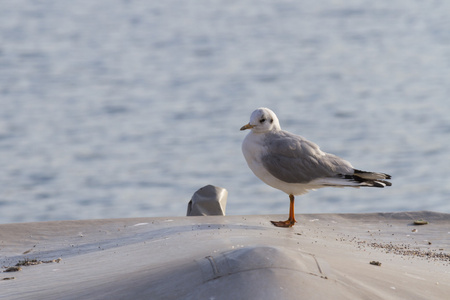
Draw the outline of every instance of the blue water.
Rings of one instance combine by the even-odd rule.
[[[386,172],[393,176],[393,187],[384,189],[322,189],[297,198],[296,212],[360,212],[418,210],[450,211],[450,32],[450,1],[367,1],[349,0],[263,1],[259,0],[221,1],[124,1],[101,0],[58,1],[14,0],[0,3],[0,223],[77,219],[168,216],[184,216],[188,201],[197,189],[208,184],[224,187],[229,191],[227,215],[288,213],[288,196],[260,182],[247,167],[240,148],[245,132],[238,131],[256,107],[267,106],[276,112],[284,129],[301,135],[319,144],[323,150],[342,156],[359,169]]]

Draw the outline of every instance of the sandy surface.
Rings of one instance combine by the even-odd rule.
[[[277,299],[350,299],[446,299],[450,293],[450,214],[427,212],[403,212],[405,213],[296,215],[298,224],[290,229],[272,227],[269,220],[281,220],[286,216],[228,216],[118,219],[5,224],[0,225],[0,298],[5,299]],[[414,221],[421,219],[428,221],[427,225],[414,225]]]

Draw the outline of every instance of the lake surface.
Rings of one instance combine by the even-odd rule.
[[[426,210],[450,213],[450,1],[445,1],[255,1],[124,1],[54,1],[14,0],[0,3],[0,223],[78,219],[167,216],[183,216],[192,194],[201,187],[210,184],[226,188],[229,192],[227,210],[228,215],[288,213],[288,196],[262,183],[248,168],[241,152],[241,143],[247,133],[239,131],[255,108],[265,106],[275,111],[283,128],[316,142],[322,149],[347,159],[358,169],[390,173],[393,177],[393,186],[385,189],[322,189],[296,198],[297,213]]]

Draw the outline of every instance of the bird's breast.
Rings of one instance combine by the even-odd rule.
[[[263,138],[260,134],[249,133],[244,140],[242,146],[242,151],[246,160],[249,165],[249,166],[254,163],[262,161],[261,160],[261,158],[264,153],[266,147],[264,145]]]

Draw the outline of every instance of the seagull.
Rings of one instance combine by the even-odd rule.
[[[249,123],[241,127],[241,131],[250,129],[242,144],[242,151],[248,165],[255,175],[265,183],[288,194],[290,199],[289,218],[285,221],[271,221],[276,227],[292,227],[296,222],[294,212],[294,196],[304,194],[309,191],[324,187],[374,187],[383,188],[392,184],[385,179],[391,179],[390,174],[362,171],[354,168],[349,162],[335,155],[324,152],[314,143],[300,136],[281,129],[279,121],[274,112],[267,108],[258,108],[251,114]]]

